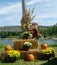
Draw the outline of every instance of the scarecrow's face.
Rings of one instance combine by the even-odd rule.
[[[34,24],[36,25],[32,25],[33,30],[34,29],[37,29],[38,27],[38,25]]]

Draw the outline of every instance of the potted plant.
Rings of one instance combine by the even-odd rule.
[[[8,62],[14,62],[20,58],[20,52],[16,50],[8,50],[10,51],[6,51],[5,56],[5,58],[1,61]]]
[[[28,32],[23,32],[22,37],[24,39],[28,39],[30,33]]]
[[[55,57],[55,53],[53,49],[51,48],[46,48],[48,49],[44,49],[41,51],[42,55],[42,59],[47,60],[51,59],[49,58],[54,58]]]
[[[32,47],[32,44],[29,42],[24,42],[23,47],[24,50],[27,51]]]

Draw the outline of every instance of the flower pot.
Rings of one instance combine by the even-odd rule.
[[[16,59],[14,59],[9,62],[16,62]]]
[[[5,62],[16,62],[16,58],[6,57],[5,60]]]
[[[29,51],[30,48],[24,48],[24,51]]]

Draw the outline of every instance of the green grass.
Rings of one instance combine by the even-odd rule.
[[[0,44],[0,48],[3,48],[5,46],[2,44]]]
[[[43,61],[45,60],[40,61],[42,60],[36,60],[32,62],[28,62],[23,60],[19,60],[13,63],[2,63],[0,60],[0,65],[57,65],[57,47],[56,46],[52,47],[54,46],[51,47],[55,50],[56,54],[56,58],[52,60],[48,61],[48,60]],[[4,52],[4,47],[1,47],[0,50],[0,54],[3,50]]]

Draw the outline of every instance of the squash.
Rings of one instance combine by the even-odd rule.
[[[35,58],[33,54],[27,54],[26,60],[29,61],[34,61]]]
[[[10,45],[6,45],[5,47],[5,51],[7,51],[11,50],[11,46]]]
[[[41,45],[41,49],[47,49],[48,47],[49,46],[45,43],[44,43],[42,44]]]

